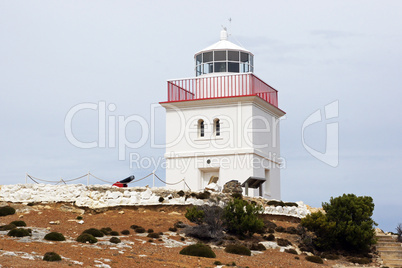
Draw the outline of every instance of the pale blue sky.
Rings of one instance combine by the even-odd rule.
[[[151,104],[166,100],[166,79],[194,76],[193,54],[218,40],[222,24],[229,28],[231,42],[238,42],[255,54],[255,74],[279,91],[279,106],[288,114],[281,126],[282,156],[286,159],[287,167],[282,172],[282,195],[284,200],[295,201],[302,200],[312,206],[318,206],[331,197],[347,193],[373,196],[376,205],[374,218],[385,230],[393,230],[402,220],[400,213],[402,206],[400,173],[402,142],[400,93],[402,82],[402,1],[356,1],[216,1],[0,1],[0,159],[1,165],[0,184],[24,183],[25,172],[44,179],[72,178],[90,171],[101,178],[112,180],[123,178],[132,173],[139,177],[148,174],[152,169],[130,169],[128,160],[119,162],[117,148],[79,149],[70,144],[64,135],[64,120],[71,107],[84,102],[115,104],[116,110],[107,114],[112,117],[138,115],[149,121]],[[339,167],[333,168],[312,157],[302,146],[301,135],[302,124],[309,115],[333,101],[339,101],[339,117],[331,121],[339,124]],[[73,131],[81,140],[92,141],[97,139],[97,113],[87,110],[74,119]],[[313,125],[306,132],[306,143],[319,150],[325,151],[325,122]],[[157,143],[164,143],[164,110],[159,107],[155,133]],[[160,159],[163,155],[164,149],[151,149],[149,143],[141,148],[127,150]],[[138,125],[130,124],[126,131],[133,141],[139,139]],[[164,178],[163,169],[157,172]],[[153,183],[145,180],[143,185]]]

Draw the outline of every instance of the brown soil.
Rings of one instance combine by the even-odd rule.
[[[102,263],[115,267],[215,267],[214,262],[219,261],[223,264],[235,262],[238,267],[313,267],[332,266],[337,263],[327,260],[323,266],[306,261],[304,255],[298,256],[286,253],[282,253],[277,249],[270,249],[251,256],[243,256],[225,253],[223,248],[213,247],[217,257],[214,259],[185,256],[178,253],[185,246],[167,248],[163,242],[156,239],[150,244],[148,237],[137,234],[129,227],[134,224],[141,226],[147,229],[151,228],[156,232],[163,232],[166,237],[180,242],[182,235],[167,231],[179,220],[189,224],[188,220],[184,216],[185,208],[178,206],[172,206],[117,208],[101,212],[87,211],[82,215],[85,224],[78,224],[76,219],[79,214],[72,212],[68,212],[60,210],[61,204],[26,206],[11,204],[18,209],[15,215],[0,217],[0,224],[4,225],[16,220],[24,220],[29,228],[47,228],[49,232],[53,231],[62,233],[69,240],[65,242],[50,242],[46,241],[20,242],[20,238],[12,238],[4,234],[0,234],[0,261],[1,267],[58,267],[81,266],[72,261],[82,262],[84,267],[94,267]],[[119,236],[126,246],[120,248],[114,245],[102,243],[90,244],[83,244],[74,241],[82,231],[91,227],[98,228],[109,227],[116,231],[130,230],[130,236]],[[59,262],[45,262],[40,258],[48,251],[54,251],[62,256],[63,260]],[[35,255],[35,260],[25,259],[20,256],[3,255],[4,251],[27,253]],[[275,220],[276,224],[284,227],[297,226],[297,223]],[[291,242],[295,242],[295,238],[288,234],[275,233],[276,237],[288,238]],[[58,225],[48,224],[52,221],[60,221]],[[109,237],[100,238],[104,241],[108,241]],[[184,241],[193,241],[189,237]]]

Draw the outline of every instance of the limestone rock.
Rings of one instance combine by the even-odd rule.
[[[232,180],[224,184],[223,190],[222,192],[231,194],[236,193],[242,194],[243,189],[242,188],[240,183],[236,180]]]

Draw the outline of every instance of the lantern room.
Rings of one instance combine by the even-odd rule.
[[[200,76],[217,74],[220,75],[224,73],[246,73],[253,72],[254,66],[253,58],[254,56],[251,52],[227,40],[228,38],[228,34],[225,28],[221,32],[220,41],[196,53],[194,57],[195,61],[195,72],[197,77]]]

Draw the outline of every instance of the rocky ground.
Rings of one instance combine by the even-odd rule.
[[[0,267],[68,267],[72,266],[85,267],[222,267],[214,264],[215,261],[219,261],[223,264],[234,264],[238,267],[318,267],[322,266],[333,267],[356,266],[344,260],[325,260],[323,265],[316,264],[306,261],[304,254],[296,255],[283,252],[278,248],[252,252],[252,256],[243,256],[226,253],[223,247],[211,246],[216,254],[215,259],[186,256],[179,254],[180,250],[187,245],[197,242],[193,239],[186,237],[181,233],[168,231],[178,220],[190,225],[190,222],[184,217],[186,206],[162,206],[130,207],[96,210],[84,210],[68,204],[56,203],[54,204],[45,204],[25,205],[9,204],[18,210],[15,215],[0,217],[0,225],[4,225],[16,220],[23,220],[32,231],[32,237],[15,238],[7,236],[7,231],[0,231]],[[130,230],[130,235],[118,236],[123,243],[113,244],[109,242],[110,236],[101,237],[97,244],[85,244],[74,241],[84,230],[92,227],[97,228],[109,227],[115,231]],[[129,227],[133,224],[152,229],[156,232],[163,232],[162,238],[151,241],[147,234],[137,234]],[[43,239],[44,235],[53,231],[63,233],[67,240],[62,242],[50,242]],[[55,263],[42,261],[44,253],[53,251],[62,256],[62,261]],[[297,220],[290,220],[286,218],[270,219],[282,227],[297,226]],[[284,233],[275,233],[275,236],[285,238],[296,244],[296,236]],[[77,220],[77,216],[82,216],[82,221]],[[255,239],[259,238],[257,234]]]

